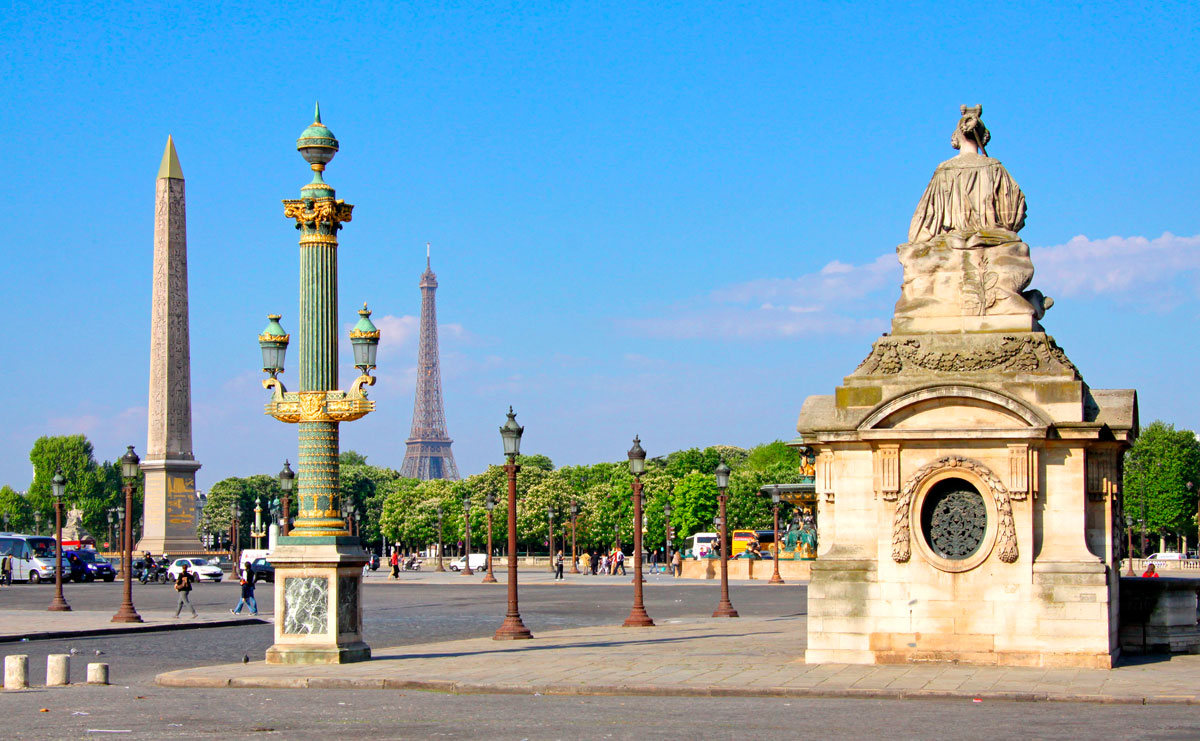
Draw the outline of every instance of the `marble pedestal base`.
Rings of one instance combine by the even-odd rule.
[[[369,660],[370,648],[362,641],[362,608],[361,603],[362,569],[368,558],[357,537],[279,537],[271,558],[275,570],[275,643],[266,651],[266,662],[270,664],[338,664]]]

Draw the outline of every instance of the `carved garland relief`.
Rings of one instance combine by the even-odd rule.
[[[922,485],[934,474],[950,469],[956,469],[969,472],[982,481],[989,491],[981,492],[984,496],[990,495],[994,501],[998,517],[997,543],[1000,561],[1013,564],[1018,558],[1018,548],[1011,505],[1008,492],[1002,482],[990,469],[974,460],[957,456],[944,457],[924,466],[906,481],[898,500],[893,522],[893,560],[898,563],[906,563],[911,557],[910,511],[915,498]]]
[[[1076,368],[1052,339],[1040,336],[1020,336],[1011,335],[1002,337],[998,346],[964,350],[941,351],[923,348],[921,339],[885,337],[876,342],[870,353],[860,364],[853,375],[894,375],[902,373],[927,371],[953,373],[995,371],[1050,372],[1060,368],[1078,373]]]

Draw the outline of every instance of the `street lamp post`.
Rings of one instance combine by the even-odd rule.
[[[673,546],[670,522],[671,508],[669,502],[665,502],[663,506],[665,535],[664,557],[667,568],[674,578],[675,572],[672,555],[672,546]]]
[[[614,523],[614,548],[618,550],[622,550],[620,539],[620,534],[619,532],[620,526],[619,522]]]
[[[510,408],[507,421],[500,429],[507,462],[504,468],[508,482],[508,601],[506,617],[494,636],[494,640],[508,640],[531,639],[532,635],[522,622],[518,607],[517,568],[516,499],[517,474],[520,468],[516,461],[518,456],[523,428],[516,423],[514,411]]]
[[[464,511],[466,555],[465,565],[462,571],[462,575],[475,575],[470,565],[471,545],[470,516],[471,502],[469,492],[463,496],[463,507]]]
[[[40,536],[40,524],[42,519],[42,515],[41,511],[34,511],[33,515],[35,522],[35,534]]]
[[[443,517],[444,515],[442,507],[439,505],[436,510],[438,525],[438,550],[437,565],[434,571],[441,572],[445,572],[443,561]]]
[[[487,568],[485,576],[481,583],[496,583],[497,581],[493,573],[493,511],[496,505],[495,496],[490,492],[486,495],[485,506],[487,513]]]
[[[295,480],[295,474],[290,467],[289,461],[285,460],[285,465],[278,475],[278,480],[282,494],[281,505],[280,536],[287,536],[289,532],[290,514],[290,494],[294,486]]]
[[[57,469],[51,481],[53,494],[55,502],[56,536],[56,572],[55,579],[56,591],[54,599],[48,608],[49,611],[68,611],[72,609],[63,597],[62,582],[63,573],[62,564],[62,498],[65,493],[66,479],[61,470]]]
[[[117,550],[117,540],[115,532],[116,512],[117,508],[109,508],[106,510],[107,520],[109,525],[108,538],[108,551],[112,552]],[[7,530],[7,514],[5,514],[5,530]]]
[[[554,532],[553,528],[554,518],[554,510],[553,505],[547,505],[547,513],[549,526],[548,535],[548,541],[550,568],[551,573],[556,573],[555,559],[554,554]]]
[[[642,484],[639,478],[645,470],[646,452],[641,448],[639,438],[635,436],[632,448],[628,451],[629,469],[634,478],[632,486],[633,497],[634,539],[634,575],[633,579],[634,589],[634,602],[629,615],[623,623],[623,627],[653,627],[654,623],[645,610],[643,598],[642,557]]]
[[[771,497],[773,508],[773,527],[774,531],[773,540],[773,545],[774,551],[772,559],[773,563],[773,573],[771,578],[768,583],[772,585],[781,585],[785,583],[780,575],[779,568],[779,557],[780,553],[779,540],[779,509],[781,497],[778,486],[773,486],[771,492]]]
[[[261,539],[266,536],[266,532],[262,515],[261,497],[256,497],[254,512],[254,526],[249,535],[254,539],[254,549],[262,549]]]
[[[715,472],[719,493],[718,497],[719,507],[720,572],[721,576],[721,595],[718,608],[713,612],[713,617],[727,617],[732,618],[740,616],[730,603],[728,587],[728,547],[726,495],[729,477],[731,471],[722,458]]]
[[[116,623],[143,623],[132,602],[132,571],[131,567],[132,553],[131,523],[132,501],[134,486],[140,471],[140,461],[132,445],[127,447],[127,452],[120,459],[122,475],[124,481],[123,492],[125,496],[125,514],[124,521],[125,529],[122,552],[123,592],[122,604],[110,621]]]
[[[572,499],[570,505],[572,541],[571,546],[571,554],[572,566],[570,570],[570,574],[580,574],[577,564],[576,529],[577,521],[577,517],[579,509],[578,505],[574,499]]]
[[[231,559],[235,575],[240,573],[239,555],[240,547],[240,524],[241,510],[239,505],[235,502],[230,505],[231,516],[230,547]]]

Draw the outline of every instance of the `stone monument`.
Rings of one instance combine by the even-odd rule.
[[[154,243],[152,312],[147,446],[141,464],[145,477],[145,499],[142,535],[135,550],[180,555],[204,551],[197,537],[195,472],[201,467],[193,458],[190,405],[190,362],[184,178],[172,140],[169,136],[157,177]]]
[[[979,107],[963,107],[951,143],[961,154],[939,165],[916,210],[906,243],[896,248],[905,273],[891,328],[832,396],[809,396],[798,418],[798,442],[816,451],[816,493],[823,501],[819,523],[821,558],[813,563],[809,597],[807,662],[876,663],[943,661],[1036,666],[1110,667],[1117,654],[1122,461],[1139,428],[1134,390],[1093,390],[1040,323],[1053,300],[1028,287],[1034,274],[1028,247],[1018,235],[1027,214],[1024,195],[1002,164],[983,150],[990,138]]]

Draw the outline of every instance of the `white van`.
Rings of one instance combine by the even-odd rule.
[[[471,570],[487,570],[487,554],[482,554],[473,553],[468,556]],[[449,564],[449,568],[453,571],[460,571],[464,569],[466,564],[466,557],[460,557]]]
[[[0,533],[0,554],[12,555],[13,571],[13,580],[27,581],[32,584],[54,580],[56,560],[56,539],[49,536],[40,536],[9,533]],[[68,572],[64,561],[64,574]]]
[[[1185,560],[1184,554],[1177,552],[1160,552],[1151,554],[1146,560],[1149,561],[1180,561]]]

